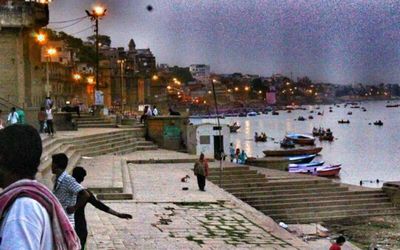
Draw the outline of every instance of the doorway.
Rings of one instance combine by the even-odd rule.
[[[224,151],[223,146],[223,136],[214,136],[214,158],[217,160],[221,160],[221,153]]]

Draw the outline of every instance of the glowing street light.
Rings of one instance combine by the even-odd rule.
[[[77,81],[79,81],[82,77],[80,74],[76,73],[74,74],[73,75],[73,79]]]
[[[94,77],[91,76],[87,78],[88,85],[89,84],[94,84],[95,80],[94,81]]]
[[[152,80],[156,81],[157,80],[160,78],[156,75],[153,75],[152,78]]]
[[[47,39],[46,34],[42,33],[38,33],[40,34],[36,34],[36,40],[39,44],[43,44],[46,43]]]
[[[261,89],[260,91],[258,91],[259,94],[263,94],[262,93]]]
[[[48,48],[47,51],[48,56],[52,56],[56,54],[57,52],[58,51],[54,48]]]
[[[236,92],[240,90],[238,89],[240,88],[236,87],[234,89]]]
[[[247,85],[245,88],[245,91],[249,91],[249,87]]]
[[[211,94],[213,92],[210,90],[209,89],[208,94]]]
[[[99,6],[94,6],[92,12],[92,14],[97,15],[95,16],[100,17],[104,16],[107,10],[102,6],[98,5]]]

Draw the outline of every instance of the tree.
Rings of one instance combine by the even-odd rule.
[[[111,47],[111,38],[109,36],[105,35],[99,35],[99,42],[101,45],[105,45],[109,47]],[[96,36],[94,35],[87,37],[87,40],[93,44],[95,44],[96,40]]]

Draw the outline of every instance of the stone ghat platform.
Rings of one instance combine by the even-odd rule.
[[[299,174],[294,174],[283,171],[269,169],[257,167],[241,166],[231,166],[223,169],[220,180],[220,169],[212,169],[208,179],[233,195],[252,206],[258,210],[278,221],[283,221],[286,223],[300,223],[325,222],[339,219],[382,216],[391,215],[400,215],[400,210],[391,201],[388,195],[381,189],[361,188],[357,186],[346,185],[336,182],[331,179]]]

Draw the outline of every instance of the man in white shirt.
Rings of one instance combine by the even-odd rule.
[[[27,125],[12,125],[0,131],[0,187],[4,189],[0,194],[0,249],[27,249],[50,250],[55,249],[55,246],[64,247],[63,249],[80,249],[79,240],[56,198],[44,185],[34,180],[39,165],[42,152],[42,143],[39,135],[35,128]]]
[[[158,116],[159,114],[158,110],[157,109],[156,105],[154,105],[153,108],[152,112],[153,116]]]

